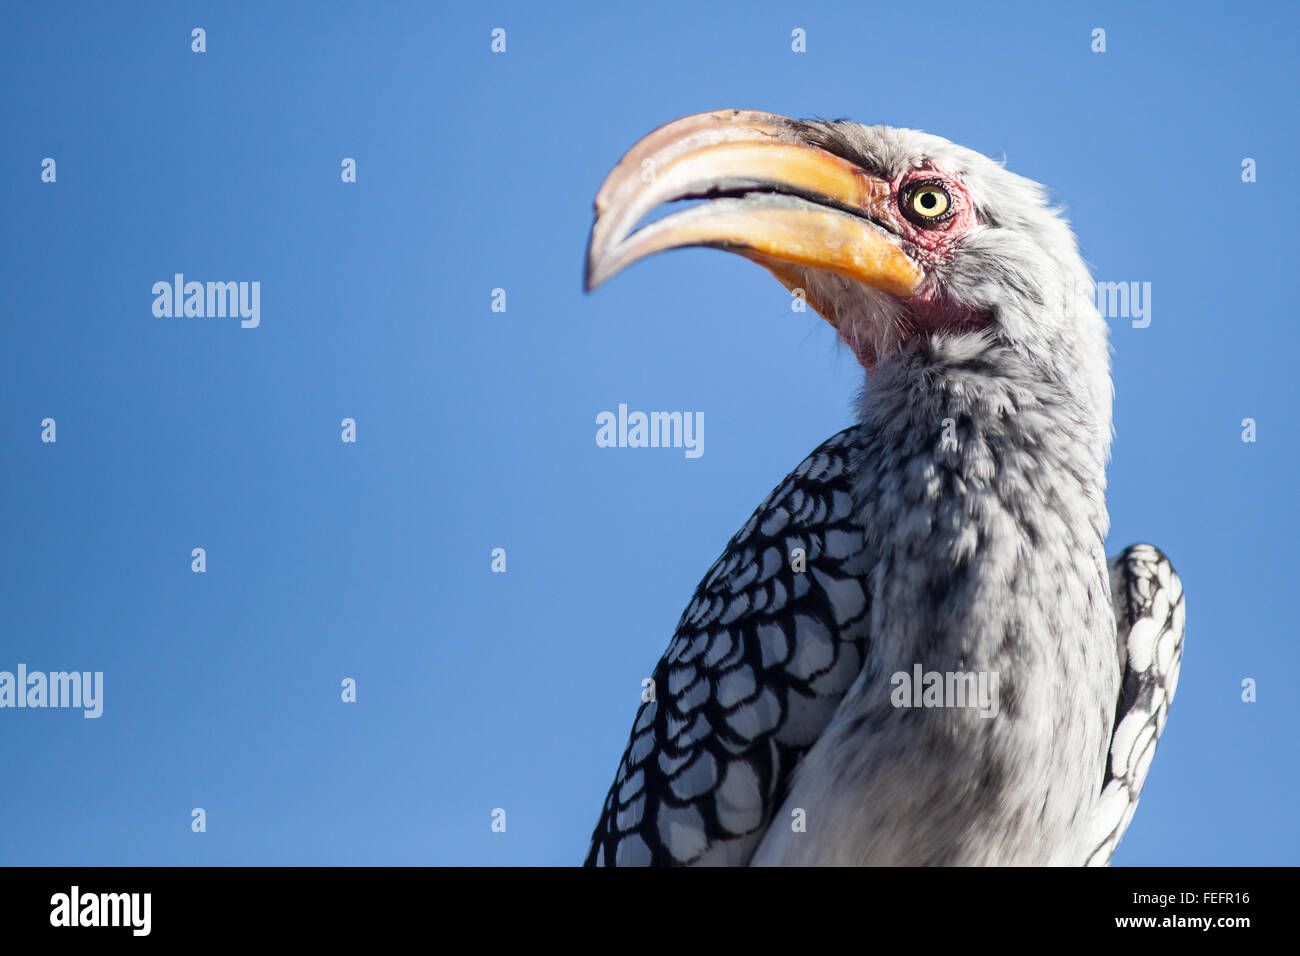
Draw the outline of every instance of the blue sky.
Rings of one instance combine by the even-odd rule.
[[[1169,553],[1186,586],[1188,635],[1180,689],[1119,864],[1299,864],[1294,555],[1298,442],[1293,364],[1300,337],[1284,283],[1294,276],[1294,6],[1193,4],[872,5],[659,3],[635,6],[356,4],[141,4],[78,10],[8,5],[0,15],[1,288],[6,314],[0,338],[0,669],[104,671],[104,716],[61,710],[0,710],[0,864],[570,864],[581,860],[648,676],[700,576],[757,503],[816,444],[847,425],[862,371],[820,320],[790,313],[786,291],[750,263],[711,250],[680,251],[634,267],[589,297],[579,287],[592,198],[604,175],[636,139],[664,121],[709,108],[740,107],[922,128],[1000,158],[1063,201],[1098,278],[1152,283],[1150,327],[1112,321],[1117,435],[1110,472],[1111,551],[1147,539]],[[597,448],[594,416],[617,407],[703,411],[706,453]],[[152,285],[180,271],[190,279],[259,281],[262,321],[154,317]],[[339,181],[343,157],[357,160],[357,183]],[[1092,28],[1107,30],[1107,53],[1090,52]],[[357,680],[357,703],[340,702],[342,678]],[[1241,702],[1242,679],[1258,680],[1258,702]],[[1257,160],[1258,182],[1241,182],[1242,158]],[[790,52],[793,28],[807,30],[807,53]],[[206,548],[207,572],[191,572],[192,548]],[[506,29],[506,53],[489,52],[494,27]],[[190,52],[193,27],[206,29],[206,53]],[[190,832],[194,807],[207,811],[207,833]],[[40,441],[44,418],[56,419],[57,443]],[[1241,442],[1245,417],[1257,419],[1258,441]],[[346,417],[357,421],[357,443],[339,440]],[[489,568],[496,547],[507,549],[507,573]],[[56,160],[57,182],[41,182],[43,158]],[[491,311],[492,289],[506,289],[507,311]],[[508,811],[504,835],[489,825],[496,807]]]

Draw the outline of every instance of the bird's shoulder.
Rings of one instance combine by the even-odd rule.
[[[587,862],[601,864],[743,863],[748,859],[783,795],[794,766],[821,733],[863,664],[870,599],[863,575],[865,538],[853,500],[852,468],[863,439],[861,426],[842,431],[819,446],[775,488],[731,540],[698,586],[654,672],[652,690],[638,712],[628,745],[593,837]]]

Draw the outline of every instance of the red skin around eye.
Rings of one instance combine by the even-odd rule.
[[[897,217],[897,223],[904,238],[916,246],[920,254],[916,257],[921,264],[945,258],[953,241],[968,232],[976,223],[973,205],[965,188],[955,176],[935,167],[926,167],[908,172],[891,185],[891,201]],[[899,196],[906,187],[915,182],[925,180],[940,180],[951,196],[957,213],[941,225],[927,228],[917,225],[903,215],[899,206]]]
[[[937,167],[930,166],[908,172],[891,185],[891,199],[900,235],[913,247],[908,250],[916,261],[924,267],[941,263],[953,255],[955,242],[976,226],[977,219],[969,194],[957,177]],[[909,299],[909,315],[914,332],[920,334],[944,330],[973,330],[987,325],[990,316],[971,312],[948,301],[934,283],[927,283],[922,291]],[[898,197],[906,187],[919,180],[940,180],[947,190],[956,209],[955,214],[943,224],[927,228],[916,224],[901,213]]]

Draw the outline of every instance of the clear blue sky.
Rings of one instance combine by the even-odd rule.
[[[816,443],[849,424],[860,369],[822,321],[789,313],[787,293],[758,268],[718,252],[691,249],[638,265],[590,297],[579,289],[594,191],[626,147],[659,123],[703,109],[742,107],[922,128],[1006,160],[1064,201],[1099,279],[1152,282],[1151,326],[1113,321],[1117,437],[1110,474],[1111,552],[1140,539],[1165,548],[1186,583],[1188,632],[1181,687],[1119,864],[1300,864],[1295,555],[1297,467],[1295,265],[1295,6],[1191,4],[861,4],[609,5],[283,4],[7,5],[0,15],[0,293],[0,669],[104,671],[104,712],[0,710],[0,862],[28,864],[570,864],[581,860],[648,676],[698,580],[753,507]],[[594,416],[618,407],[704,411],[705,453],[597,448]],[[153,282],[188,279],[260,281],[262,322],[153,316]],[[489,52],[492,28],[507,29],[507,53]],[[1107,53],[1089,52],[1092,28],[1107,29]],[[340,702],[342,678],[357,679],[358,703]],[[358,183],[340,182],[342,158],[356,158]],[[1242,157],[1257,159],[1258,183],[1241,182]],[[494,547],[507,549],[507,574],[490,573]],[[190,572],[192,548],[206,548],[207,573]],[[190,832],[192,808],[207,810],[207,833]],[[207,53],[190,52],[193,27],[206,28]],[[1258,442],[1240,441],[1244,417],[1258,420]],[[342,418],[357,420],[357,443],[340,441]],[[41,443],[43,418],[57,420],[57,444]],[[790,52],[793,28],[807,30],[807,53]],[[1240,701],[1245,677],[1258,680],[1258,702]],[[507,290],[507,312],[491,312],[491,289]],[[40,182],[43,158],[57,160],[57,182]],[[504,835],[489,826],[496,807],[508,811]]]

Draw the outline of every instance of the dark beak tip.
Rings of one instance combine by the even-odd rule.
[[[589,240],[584,260],[583,283],[583,292],[589,293],[602,284],[610,276],[597,273],[597,260],[601,257],[593,248],[595,244],[594,225],[593,232]]]

